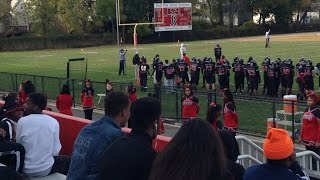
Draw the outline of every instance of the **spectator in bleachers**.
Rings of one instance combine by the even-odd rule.
[[[59,125],[57,121],[53,118],[41,112],[46,108],[47,102],[47,98],[42,94],[38,93],[34,93],[29,95],[27,99],[25,108],[25,112],[28,116],[23,117],[18,121],[17,126],[17,142],[23,145],[25,149],[26,153],[25,163],[23,171],[28,177],[39,177],[46,176],[50,174],[58,172],[63,174],[67,174],[70,162],[70,158],[65,156],[58,156],[61,148],[59,137]]]
[[[268,132],[265,140],[263,144],[263,148],[264,154],[267,159],[267,163],[251,167],[246,170],[244,176],[244,180],[295,180],[301,179],[302,180],[308,180],[309,178],[302,170],[298,163],[296,159],[296,155],[294,151],[294,145],[287,131],[282,129],[272,128]]]
[[[131,114],[133,125],[131,133],[122,137],[118,139],[105,151],[101,165],[100,179],[105,180],[109,179],[112,180],[147,180],[150,172],[153,161],[156,155],[156,153],[152,147],[152,140],[156,138],[157,134],[156,122],[160,120],[161,116],[161,105],[159,101],[155,98],[151,97],[144,97],[132,103],[131,110]]]
[[[307,109],[306,109],[302,118],[302,125],[301,129],[299,142],[301,142],[302,141],[305,145],[306,149],[314,152],[320,156],[320,109],[316,107],[316,104],[319,100],[318,96],[314,93],[312,93],[308,95],[307,103],[308,107]]]
[[[198,98],[195,97],[190,85],[188,85],[184,90],[184,95],[185,95],[182,99],[182,115],[183,121],[187,121],[193,118],[195,118],[197,117],[200,110],[199,102]]]
[[[128,95],[122,92],[112,91],[105,99],[105,116],[100,120],[94,122],[88,125],[82,129],[77,138],[75,142],[73,150],[71,163],[67,178],[69,180],[93,180],[97,179],[100,172],[99,169],[99,162],[100,162],[104,152],[112,143],[115,140],[123,135],[121,128],[125,126],[130,115],[130,104]]]
[[[2,110],[4,114],[5,117],[1,120],[0,125],[0,127],[4,129],[6,133],[4,137],[5,140],[9,142],[16,142],[16,124],[21,117],[23,116],[23,112],[24,108],[21,106],[20,106],[18,98],[16,93],[10,93],[4,97],[5,104],[4,105]]]
[[[85,117],[85,119],[92,120],[92,117],[94,105],[94,96],[95,90],[93,89],[91,81],[88,79],[89,80],[85,80],[85,86],[82,91],[81,95],[81,99],[82,105],[84,111]]]
[[[231,92],[229,89],[225,89],[223,90],[224,104],[224,125],[227,129],[235,135],[236,131],[238,128],[238,115],[236,111],[236,108],[232,93]]]
[[[71,95],[70,94],[70,89],[68,84],[64,84],[60,93],[60,94],[56,99],[56,106],[59,112],[60,113],[68,115],[73,115],[72,111],[73,99]]]
[[[28,95],[35,92],[35,87],[32,83],[31,81],[27,80],[24,81],[24,82],[20,84],[19,90],[18,94],[19,100],[20,105],[24,105],[26,102],[26,98],[27,100]]]
[[[233,178],[229,171],[227,169],[226,161],[221,140],[216,130],[211,127],[210,124],[200,119],[195,119],[195,120],[184,123],[177,133],[162,151],[157,156],[153,164],[149,179],[150,180],[232,180]]]
[[[213,102],[209,105],[209,107],[207,113],[207,119],[206,117],[207,122],[209,122],[213,128],[217,130],[222,128],[222,122],[218,120],[219,116],[221,116],[223,114],[221,105],[217,104]]]
[[[235,180],[241,180],[243,179],[243,175],[245,171],[244,167],[241,164],[237,163],[236,162],[239,155],[239,147],[237,142],[235,138],[231,132],[226,129],[222,129],[218,131],[224,147],[224,152],[226,153],[227,161],[227,166],[228,170],[232,173]]]
[[[106,92],[106,96],[111,92],[113,91],[113,88],[111,80],[107,79],[106,78],[105,86]]]

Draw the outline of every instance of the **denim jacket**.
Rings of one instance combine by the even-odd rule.
[[[114,140],[123,135],[120,127],[108,116],[104,116],[102,119],[92,123],[83,128],[79,134],[75,142],[68,174],[67,176],[67,180],[90,180],[97,179],[99,172],[100,167],[99,166],[104,152],[107,148]]]

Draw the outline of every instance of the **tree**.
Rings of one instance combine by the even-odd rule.
[[[102,21],[104,29],[107,30],[108,28],[108,24],[111,23],[111,31],[114,32],[115,30],[116,22],[115,1],[117,0],[97,0],[96,8],[97,10],[97,18]]]
[[[0,28],[1,30],[1,26],[3,27],[2,32],[0,31],[0,35],[1,33],[5,34],[6,35],[10,29],[11,25],[10,24],[10,20],[11,14],[10,16],[11,6],[11,0],[0,0]]]
[[[33,24],[33,30],[44,36],[48,36],[49,33],[55,29],[55,25],[57,10],[58,0],[28,0],[26,3],[26,7],[29,17],[30,17]]]

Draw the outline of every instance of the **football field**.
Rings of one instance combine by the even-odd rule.
[[[127,76],[118,76],[119,61],[118,50],[118,46],[110,45],[95,47],[67,49],[55,49],[31,51],[9,52],[0,52],[0,72],[13,72],[18,73],[42,75],[58,77],[66,77],[66,66],[68,59],[83,57],[88,59],[88,77],[96,81],[103,81],[107,78],[117,82],[126,82],[134,80],[133,73],[132,57],[135,53],[133,46],[129,44],[120,48],[128,49],[127,58]],[[246,60],[251,56],[261,65],[262,60],[267,56],[273,59],[279,58],[284,59],[291,58],[295,63],[302,57],[313,60],[314,63],[320,61],[320,55],[319,51],[320,43],[320,33],[302,33],[271,36],[271,48],[264,48],[265,42],[264,36],[224,39],[205,41],[198,41],[182,42],[186,44],[188,56],[200,58],[213,56],[213,48],[218,42],[222,47],[222,52],[231,63],[234,57],[239,57]],[[179,51],[180,44],[177,42],[173,43],[168,43],[148,44],[138,45],[139,56],[144,55],[147,60],[150,65],[154,56],[159,53],[162,62],[166,59],[171,60],[180,56]],[[74,70],[82,70],[80,66]]]
[[[127,58],[126,76],[118,75],[119,62],[118,47],[113,45],[109,45],[96,47],[65,49],[55,49],[31,51],[7,52],[0,52],[0,72],[8,72],[37,75],[65,78],[68,59],[73,58],[79,58],[83,57],[88,59],[88,72],[87,77],[94,81],[103,82],[107,78],[115,82],[129,82],[134,81],[134,72],[132,62],[132,58],[135,53],[132,45],[128,44],[120,48],[128,49]],[[236,56],[244,59],[247,63],[247,59],[251,56],[257,61],[259,66],[265,57],[286,59],[291,58],[296,64],[302,56],[306,59],[311,59],[315,65],[320,62],[320,33],[314,32],[312,33],[302,33],[279,35],[275,35],[271,36],[271,48],[265,48],[265,41],[264,36],[225,39],[202,41],[193,41],[183,42],[186,46],[189,57],[203,58],[213,56],[213,48],[218,43],[221,45],[223,53],[231,63]],[[264,98],[260,101],[249,100],[245,98],[235,97],[239,119],[240,129],[246,130],[252,132],[265,133],[266,125],[266,119],[273,117],[273,108],[272,103],[264,100],[269,98]],[[171,60],[180,56],[179,50],[181,41],[180,42],[137,45],[140,56],[144,55],[147,59],[148,63],[152,64],[153,57],[158,53],[162,61],[166,59]],[[181,93],[178,98],[171,94],[162,93],[161,101],[163,110],[163,115],[169,117],[174,117],[180,115],[181,105],[176,106],[176,101],[179,102]],[[71,78],[80,79],[82,78],[84,67],[84,63],[75,63],[71,69]],[[206,117],[206,106],[207,96],[198,94],[201,107],[200,114],[201,119]],[[57,95],[59,91],[58,87],[49,84],[44,88],[49,97],[53,98]],[[104,93],[103,84],[94,87],[97,93]],[[280,110],[284,108],[281,102],[276,104],[275,110]],[[75,99],[79,102],[79,96],[81,87],[79,86]],[[149,88],[153,86],[153,79],[149,78],[148,83]],[[231,86],[231,90],[233,90],[233,77],[232,73],[230,78]],[[318,78],[315,78],[315,86],[318,90]],[[139,92],[139,98],[147,94]],[[303,111],[305,107],[299,107],[299,111]],[[218,102],[221,103],[221,97],[218,97]],[[297,86],[294,81],[294,90]],[[179,112],[176,113],[177,106]],[[298,120],[299,116],[294,118]]]

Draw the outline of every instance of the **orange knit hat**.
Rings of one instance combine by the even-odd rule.
[[[267,159],[274,160],[280,160],[288,158],[293,152],[294,150],[294,146],[292,141],[287,131],[283,129],[271,128],[268,132],[265,140],[263,145],[264,153],[264,154]]]

